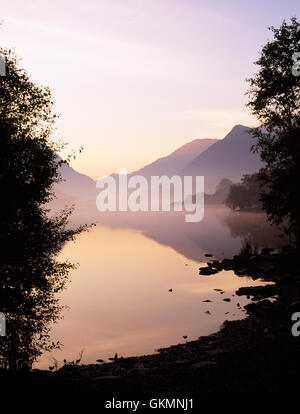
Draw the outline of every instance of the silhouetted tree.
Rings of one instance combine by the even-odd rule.
[[[268,41],[261,51],[260,57],[256,63],[259,67],[257,74],[249,80],[250,84],[248,105],[263,126],[253,129],[252,133],[257,141],[252,150],[258,152],[266,167],[260,171],[259,178],[262,185],[261,201],[270,221],[285,228],[288,233],[295,235],[299,245],[300,239],[300,201],[299,197],[300,187],[299,182],[300,168],[300,72],[295,53],[300,52],[300,25],[296,18],[292,18],[290,24],[284,21],[279,29],[271,27],[274,37],[272,41]]]
[[[226,178],[222,178],[216,187],[216,190],[214,194],[205,194],[205,203],[210,204],[223,204],[225,201],[232,185],[232,181]]]
[[[53,112],[50,92],[48,88],[42,88],[31,82],[26,72],[19,67],[19,62],[10,51],[0,49],[6,60],[6,76],[0,77],[0,189],[1,193],[0,216],[0,311],[4,313],[7,321],[6,337],[0,337],[0,369],[21,369],[30,368],[35,359],[43,352],[59,345],[50,341],[50,325],[59,318],[61,307],[56,294],[64,288],[68,278],[68,274],[73,265],[67,262],[61,262],[56,258],[62,246],[85,228],[85,226],[74,229],[68,228],[68,219],[72,210],[68,208],[54,216],[43,206],[53,198],[53,185],[60,180],[59,167],[62,162],[58,160],[57,153],[62,147],[49,140],[56,116]]]
[[[215,196],[219,198],[220,202],[224,202],[228,194],[233,183],[232,182],[232,181],[226,178],[222,178],[224,179],[221,179],[216,188],[216,191]]]
[[[257,174],[247,174],[242,177],[241,182],[242,183],[232,184],[228,193],[225,203],[228,206],[233,210],[239,209],[240,211],[247,210],[261,210],[260,194],[261,192],[260,185],[260,174],[256,173]]]

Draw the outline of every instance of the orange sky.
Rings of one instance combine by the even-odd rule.
[[[268,35],[267,26],[280,24],[282,20],[296,14],[299,5],[295,0],[285,1],[243,2],[232,0],[225,1],[191,0],[97,0],[77,1],[14,0],[1,3],[0,18],[5,21],[0,30],[1,47],[14,47],[18,56],[23,58],[22,64],[38,83],[50,86],[56,106],[56,111],[61,114],[55,136],[69,142],[72,149],[84,146],[84,152],[71,164],[78,170],[95,178],[125,167],[130,171],[138,168],[172,151],[181,145],[196,138],[222,138],[236,124],[254,125],[254,121],[245,107],[246,99],[244,93],[247,87],[245,79],[253,74],[255,69],[253,63]]]

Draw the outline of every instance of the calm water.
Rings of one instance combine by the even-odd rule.
[[[198,276],[206,252],[212,253],[216,258],[228,257],[238,251],[244,239],[259,246],[278,246],[283,243],[266,223],[262,214],[233,214],[223,208],[206,209],[204,222],[199,223],[185,223],[183,213],[113,213],[92,217],[99,223],[92,230],[79,236],[76,242],[66,245],[61,256],[79,264],[78,269],[72,272],[69,285],[62,295],[62,303],[69,307],[64,312],[64,318],[55,325],[52,332],[52,338],[65,344],[63,349],[43,356],[37,366],[45,369],[51,364],[50,357],[54,357],[62,364],[63,359],[76,360],[80,351],[84,348],[83,363],[95,363],[96,359],[107,359],[117,352],[119,356],[140,355],[153,352],[158,348],[184,342],[183,335],[192,340],[217,330],[225,319],[238,319],[246,315],[236,307],[238,302],[242,305],[248,302],[245,298],[233,296],[237,287],[261,284],[259,280],[255,282],[248,278],[235,276],[230,270],[211,276]],[[73,219],[85,222],[82,211]],[[215,291],[216,288],[225,290],[223,295]],[[232,302],[224,302],[223,298],[230,298]],[[209,298],[212,303],[204,303]]]

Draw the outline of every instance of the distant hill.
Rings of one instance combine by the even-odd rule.
[[[54,191],[56,195],[56,199],[51,203],[51,207],[62,208],[66,205],[76,204],[77,209],[83,212],[84,208],[91,212],[96,206],[96,198],[100,191],[96,187],[96,182],[87,175],[79,173],[70,166],[63,163],[59,170],[61,174],[62,181],[54,186]],[[154,175],[162,175],[173,176],[198,155],[216,142],[216,139],[195,139],[179,148],[167,156],[161,158],[133,173],[129,174],[130,176],[135,175],[141,175],[148,178]],[[111,176],[117,177],[116,173]]]
[[[258,154],[254,154],[250,152],[251,147],[255,141],[249,133],[250,128],[242,125],[236,125],[223,139],[216,142],[206,150],[200,154],[181,170],[180,175],[204,176],[205,184],[205,192],[210,193],[214,193],[217,185],[222,178],[227,178],[234,182],[238,182],[243,174],[256,172],[263,165],[260,160]]]
[[[86,175],[82,174],[78,172],[68,165],[64,164],[60,167],[60,171],[63,181],[55,185],[55,192],[58,198],[64,196],[64,198],[70,202],[81,200],[88,200],[93,199],[94,202],[97,193],[95,180]]]
[[[161,158],[147,165],[139,170],[132,173],[129,175],[141,175],[147,178],[154,175],[162,176],[163,175],[171,176],[176,175],[180,171],[201,153],[217,142],[217,139],[196,139],[180,147],[176,150],[167,156]]]
[[[262,166],[262,164],[257,154],[250,153],[250,148],[254,141],[252,137],[248,134],[249,128],[241,125],[236,125],[222,140],[210,139],[196,139],[182,146],[167,156],[161,158],[130,174],[131,175],[141,175],[147,178],[153,175],[160,176],[165,175],[169,176],[178,175],[204,175],[205,179],[205,193],[214,193],[217,185],[224,177],[234,182],[238,182],[243,174],[255,172]],[[86,175],[78,173],[71,167],[67,165],[63,165],[60,170],[64,181],[55,186],[55,191],[60,198],[69,202],[84,201],[90,201],[94,204],[98,192],[95,181]],[[212,199],[206,196],[206,201],[210,203],[217,202],[214,195]]]

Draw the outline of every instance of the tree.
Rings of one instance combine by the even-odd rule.
[[[260,174],[256,173],[254,174],[246,174],[242,176],[241,182],[236,184],[232,184],[229,190],[228,195],[224,203],[233,210],[238,209],[242,211],[248,210],[261,210],[260,193]]]
[[[50,325],[60,317],[61,307],[56,294],[65,287],[70,269],[74,267],[71,263],[58,261],[57,256],[64,244],[86,228],[85,225],[75,229],[70,229],[67,223],[72,209],[67,208],[54,217],[44,206],[54,197],[53,185],[60,180],[59,168],[62,162],[56,155],[63,145],[52,142],[50,138],[56,116],[53,112],[53,105],[49,89],[40,87],[31,82],[26,72],[19,67],[19,62],[11,52],[0,48],[6,62],[6,76],[0,77],[0,188],[2,196],[0,210],[0,311],[5,314],[7,323],[6,337],[0,337],[0,369],[21,369],[30,368],[32,364],[43,351],[52,349],[60,344],[51,342],[50,335]]]
[[[213,194],[205,194],[205,203],[210,204],[223,204],[225,201],[232,185],[232,181],[226,178],[222,178],[218,184],[217,184],[215,193]]]
[[[224,179],[221,179],[216,188],[215,197],[220,201],[218,202],[223,203],[228,195],[228,194],[233,183],[232,182],[232,181],[226,178],[222,178]]]
[[[300,50],[300,24],[294,16],[289,24],[284,20],[279,30],[273,27],[269,28],[273,33],[273,39],[266,44],[262,49],[260,57],[255,64],[259,66],[259,70],[252,79],[248,79],[250,87],[247,93],[249,97],[248,107],[261,123],[261,127],[254,128],[251,132],[256,141],[252,150],[259,153],[262,160],[265,164],[265,168],[260,171],[259,178],[262,187],[261,194],[261,200],[268,217],[271,222],[284,228],[286,232],[295,236],[298,246],[300,241],[300,203],[299,199],[300,153],[300,77],[295,69],[295,58]]]

